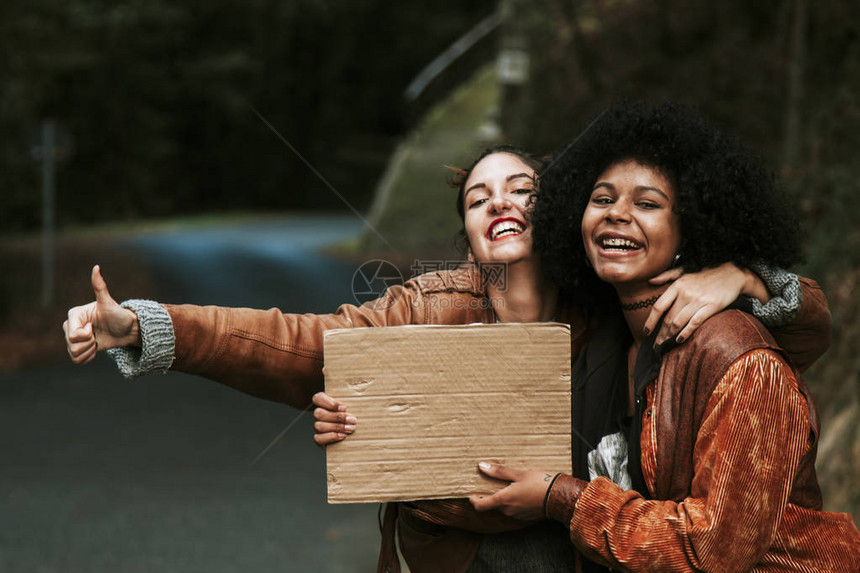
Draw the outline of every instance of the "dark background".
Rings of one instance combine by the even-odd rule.
[[[2,198],[0,228],[11,231],[31,228],[39,224],[38,170],[29,158],[30,141],[42,118],[53,117],[74,136],[74,154],[58,176],[58,223],[64,225],[117,218],[126,219],[237,209],[343,209],[342,203],[330,193],[316,193],[321,184],[293,153],[273,142],[272,134],[251,110],[256,108],[300,152],[359,207],[367,206],[376,180],[397,138],[405,129],[402,92],[422,66],[494,8],[493,1],[413,3],[388,0],[362,0],[345,2],[252,0],[248,2],[164,1],[10,1],[0,6],[0,107]]]
[[[140,525],[152,546],[127,544],[114,570],[196,570],[212,546],[229,554],[232,513],[218,520],[192,510],[191,524],[163,509],[185,497],[195,506],[192,480],[257,480],[243,464],[285,425],[284,407],[262,403],[200,380],[155,379],[151,390],[117,391],[118,375],[103,361],[92,370],[73,370],[65,364],[59,326],[68,307],[90,301],[89,268],[101,263],[118,298],[175,296],[187,301],[250,305],[276,304],[288,310],[328,311],[349,300],[349,272],[365,260],[389,257],[408,269],[414,249],[393,253],[377,240],[356,240],[335,259],[318,253],[324,240],[294,252],[296,233],[276,244],[296,259],[259,261],[249,254],[188,249],[213,242],[207,235],[181,236],[171,244],[200,266],[177,264],[165,275],[164,260],[121,236],[145,223],[157,238],[190,215],[247,219],[253,230],[261,213],[288,212],[317,229],[352,216],[342,197],[363,214],[371,205],[378,182],[393,155],[439,108],[433,107],[507,53],[525,54],[529,69],[522,83],[499,83],[498,103],[479,109],[502,129],[488,140],[517,143],[537,152],[550,152],[584,127],[593,115],[614,98],[675,99],[697,106],[711,119],[756,147],[774,168],[802,215],[807,263],[797,270],[823,284],[833,312],[834,338],[830,352],[806,375],[823,420],[818,469],[827,508],[860,516],[860,364],[856,349],[860,347],[860,162],[860,3],[853,0],[775,0],[771,2],[688,0],[526,0],[410,2],[386,0],[204,1],[184,0],[8,0],[0,4],[0,367],[6,413],[0,569],[92,570],[101,555],[64,531],[90,523],[82,494],[98,501],[92,515],[131,515],[120,535]],[[240,488],[213,486],[211,512],[221,504],[260,518],[257,528],[273,532],[258,563],[252,525],[235,548],[245,557],[233,562],[209,551],[228,570],[244,563],[257,570],[289,562],[293,546],[279,547],[279,532],[297,521],[278,509],[279,488],[305,480],[321,491],[311,472],[291,477],[290,453],[273,451],[262,497],[243,497]],[[31,157],[42,120],[52,118],[70,135],[56,173],[56,298],[47,308],[40,304],[41,165]],[[170,291],[181,275],[212,285],[242,276],[264,289],[306,278],[342,289],[318,306],[291,296],[272,303],[240,288],[227,299],[207,299],[206,290]],[[452,218],[452,201],[426,201],[427,191],[407,178],[399,207],[417,215],[413,222],[394,208],[376,220],[381,234],[399,246],[449,241],[414,231],[437,211]],[[403,92],[424,66],[484,18],[498,13],[500,26],[441,75],[421,101],[408,103]],[[240,461],[210,464],[221,452],[207,445],[220,417],[200,410],[200,432],[182,425],[197,401],[262,417],[262,428],[242,417],[242,450],[234,448],[228,433],[219,438]],[[91,489],[82,488],[95,470],[87,460],[66,465],[85,445],[105,449],[116,461]],[[161,470],[173,472],[169,496],[140,496],[136,513],[123,514],[123,500],[135,498],[139,482],[157,488]],[[443,187],[446,175],[434,155],[426,186]],[[135,447],[163,417],[175,418],[156,430],[163,442]],[[155,532],[190,531],[165,550]],[[181,550],[187,539],[199,551],[165,563],[158,559]],[[20,558],[38,553],[43,533],[49,532],[49,559]],[[133,434],[116,433],[125,411],[133,412]],[[80,412],[95,412],[93,426],[72,424]],[[110,477],[137,476],[110,494]],[[351,548],[331,557],[348,571]],[[357,539],[328,525],[324,536]],[[157,413],[170,398],[185,406]],[[75,446],[52,440],[67,431]],[[326,212],[320,224],[308,214]],[[307,426],[296,442],[310,440]],[[42,473],[62,476],[44,483]],[[210,452],[200,459],[188,450]]]
[[[810,230],[810,268],[821,277],[834,260],[857,262],[856,236],[846,215],[858,212],[854,159],[859,148],[860,6],[849,0],[726,1],[595,2],[582,0],[397,2],[389,0],[204,2],[190,1],[11,0],[0,5],[0,231],[8,233],[37,228],[40,222],[39,166],[30,157],[41,120],[53,117],[71,136],[70,155],[57,172],[57,221],[60,227],[103,221],[127,221],[181,214],[242,210],[343,209],[343,204],[297,156],[277,141],[253,110],[259,112],[314,167],[359,210],[365,209],[392,150],[416,121],[415,111],[402,97],[407,84],[435,56],[495,9],[502,13],[502,25],[492,38],[498,50],[513,45],[530,54],[530,72],[525,85],[505,88],[498,119],[505,129],[500,138],[540,152],[551,152],[606,103],[619,96],[687,101],[761,150],[777,168],[802,205],[808,223],[828,228]],[[443,91],[468,78],[466,70],[443,76]],[[482,58],[491,62],[495,51],[483,51]]]

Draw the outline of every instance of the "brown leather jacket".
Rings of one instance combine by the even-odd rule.
[[[814,466],[820,423],[804,381],[785,361],[767,330],[753,318],[738,311],[726,311],[706,321],[688,342],[664,355],[657,378],[646,389],[647,407],[642,413],[641,454],[643,475],[652,499],[648,501],[634,491],[625,491],[602,476],[588,483],[561,475],[553,485],[547,504],[547,514],[570,526],[571,541],[590,558],[627,571],[860,571],[860,536],[849,515],[823,512]]]
[[[495,322],[495,317],[478,274],[472,266],[458,269],[424,274],[389,289],[383,297],[360,306],[343,305],[333,314],[285,314],[277,309],[263,310],[186,305],[164,305],[172,319],[175,335],[175,358],[171,369],[203,376],[261,398],[285,403],[300,409],[308,406],[314,393],[323,390],[323,334],[327,329],[418,324],[462,324]],[[794,323],[774,330],[775,339],[802,371],[829,348],[831,333],[830,313],[823,293],[814,281],[801,278],[802,306]],[[569,303],[558,312],[557,320],[570,323],[574,357],[579,352],[586,329],[581,313]]]
[[[256,396],[302,408],[309,407],[313,393],[323,390],[323,334],[327,329],[416,324],[462,324],[495,322],[495,317],[478,273],[473,266],[455,270],[428,273],[389,289],[383,297],[360,306],[343,305],[333,315],[285,314],[276,309],[261,310],[183,305],[165,305],[173,321],[175,336],[175,359],[171,369],[203,376]],[[439,570],[429,560],[444,554],[466,569],[480,538],[470,532],[485,533],[519,526],[495,513],[476,516],[467,500],[452,500],[434,519],[434,503],[422,502],[413,519],[401,514],[401,522],[407,520],[414,524],[428,521],[447,526],[463,525],[463,530],[445,535],[420,536],[418,529],[401,530],[401,546],[413,572]],[[831,332],[830,314],[822,290],[812,281],[801,278],[802,306],[793,324],[775,330],[774,335],[799,367],[807,368],[829,347]],[[572,356],[577,356],[584,342],[588,326],[574,304],[563,304],[556,318],[571,325]]]
[[[204,376],[260,398],[286,403],[300,410],[308,406],[314,393],[323,390],[323,335],[326,330],[340,328],[394,326],[417,324],[462,324],[495,322],[495,316],[478,274],[471,266],[455,270],[423,274],[399,286],[390,287],[382,298],[357,306],[344,304],[334,314],[286,314],[276,309],[264,310],[186,305],[165,305],[173,323],[175,336],[175,359],[170,369]],[[575,351],[579,349],[585,324],[572,304],[563,307],[557,320],[572,324],[571,333]],[[822,336],[824,324],[807,326],[819,331],[814,336]],[[823,303],[818,310],[828,311]]]

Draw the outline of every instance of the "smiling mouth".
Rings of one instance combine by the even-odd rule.
[[[604,237],[597,240],[598,245],[604,250],[610,252],[630,252],[639,250],[642,248],[641,244],[626,238],[616,237]]]
[[[493,224],[488,231],[487,236],[490,241],[496,241],[511,236],[522,234],[525,230],[525,225],[517,220],[511,219],[505,219]]]

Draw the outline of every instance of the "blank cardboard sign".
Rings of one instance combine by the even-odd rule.
[[[326,447],[329,503],[400,501],[460,497],[499,490],[504,484],[485,477],[477,471],[477,462],[485,460],[520,468],[571,473],[570,386],[570,327],[558,323],[508,324],[452,326],[434,325],[330,330],[325,333],[326,392],[344,403],[358,421],[356,431],[342,442]]]

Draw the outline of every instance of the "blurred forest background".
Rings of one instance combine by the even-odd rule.
[[[371,233],[348,247],[354,256],[385,255],[406,260],[415,253],[448,248],[457,223],[442,164],[466,165],[482,146],[495,141],[515,142],[538,152],[551,152],[585,125],[598,110],[616,97],[680,100],[700,107],[707,116],[761,150],[778,172],[804,214],[808,263],[800,271],[824,284],[834,314],[833,348],[808,375],[825,424],[819,460],[828,506],[860,515],[860,357],[860,317],[855,289],[860,279],[860,104],[860,4],[854,0],[776,0],[769,2],[686,0],[502,0],[410,2],[388,0],[203,2],[195,0],[8,0],[0,5],[0,220],[4,277],[0,287],[0,339],[11,356],[21,328],[30,328],[34,339],[69,304],[89,300],[86,282],[46,310],[39,307],[38,294],[27,277],[38,271],[38,229],[41,223],[40,167],[31,155],[42,119],[52,118],[71,136],[66,158],[58,169],[56,219],[61,234],[80,237],[81,227],[197,214],[344,209],[343,201],[259,119],[261,115],[357,210],[367,213],[386,241]],[[451,60],[416,97],[404,97],[405,90],[427,64],[446,52]],[[58,281],[74,266],[79,282],[82,265],[60,239],[58,246]],[[448,47],[469,33],[476,43],[458,58]],[[35,350],[10,366],[44,358]],[[139,290],[145,290],[145,277],[134,276]]]

